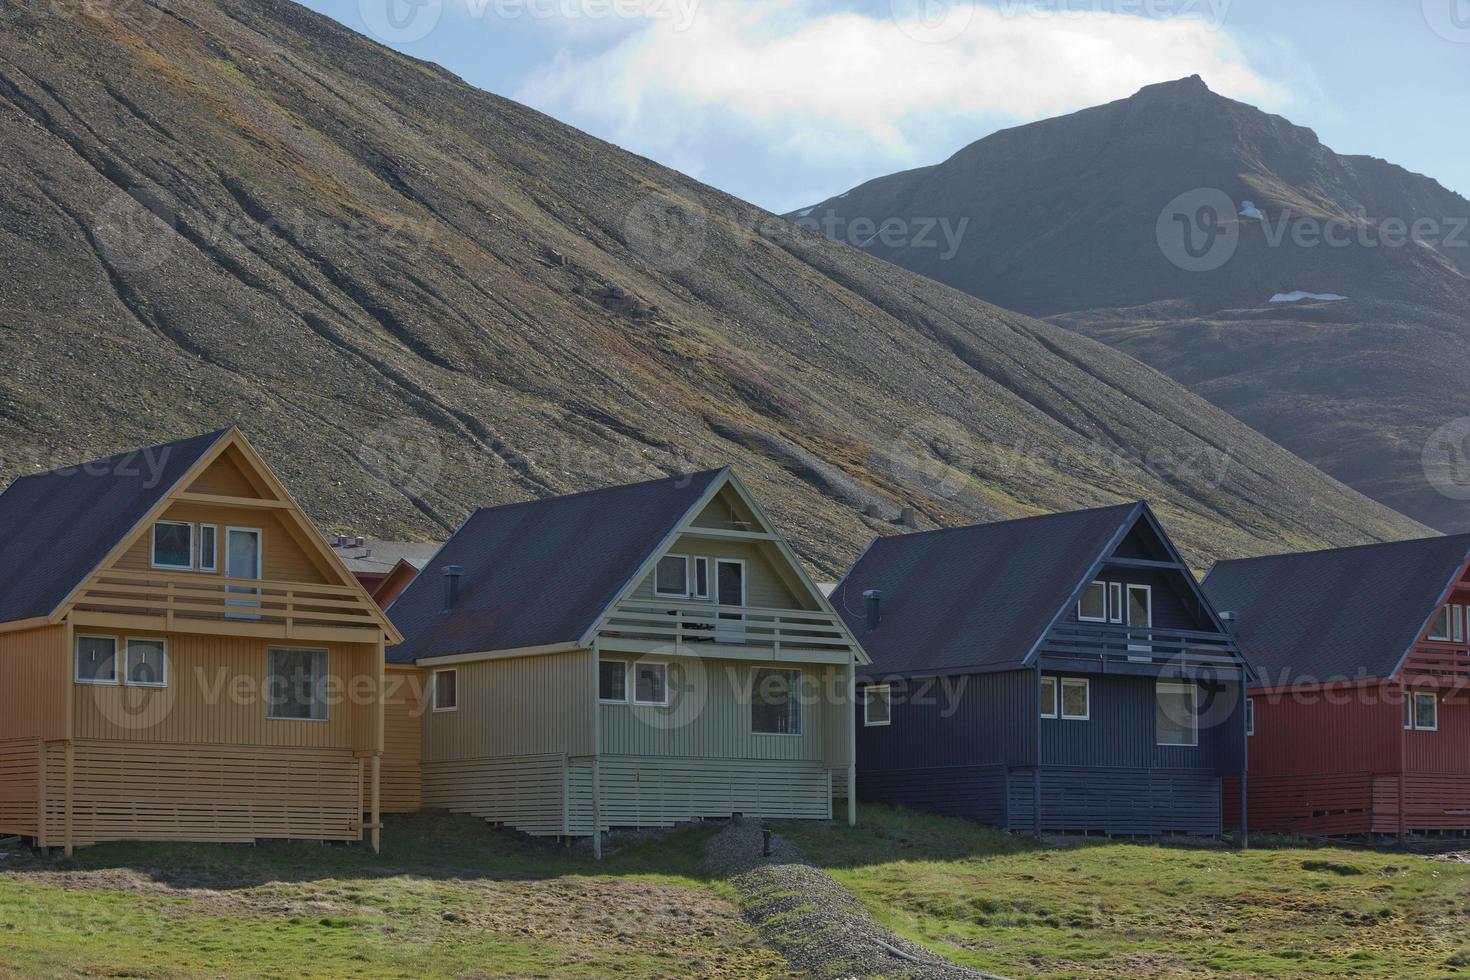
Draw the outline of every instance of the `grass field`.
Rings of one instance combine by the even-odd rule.
[[[1277,846],[1260,839],[1252,850],[1103,842],[1046,848],[962,822],[866,806],[861,829],[818,832],[793,826],[787,833],[815,860],[864,901],[876,921],[956,961],[1013,977],[1241,977],[1428,977],[1470,974],[1470,865],[1396,853]]]

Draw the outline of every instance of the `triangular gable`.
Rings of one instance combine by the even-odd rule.
[[[1389,677],[1394,680],[1399,678],[1422,639],[1427,633],[1431,624],[1443,606],[1450,601],[1454,591],[1470,583],[1470,556],[1452,575],[1431,606],[1420,624],[1413,640],[1399,657]]]

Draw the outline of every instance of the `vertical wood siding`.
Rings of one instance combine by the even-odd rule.
[[[1326,774],[1344,772],[1396,772],[1400,766],[1399,743],[1402,731],[1402,708],[1395,685],[1374,686],[1327,693],[1306,691],[1254,692],[1255,733],[1249,740],[1251,783],[1258,777]],[[1431,736],[1438,733],[1410,733]]]
[[[0,634],[0,662],[4,669],[5,682],[0,685],[0,739],[27,738],[59,739],[65,737],[65,704],[70,692],[72,664],[66,646],[66,631],[64,626],[50,626],[26,631]]]
[[[201,576],[223,576],[225,569],[224,551],[226,526],[261,529],[262,578],[273,581],[319,584],[328,580],[287,529],[283,518],[271,510],[238,508],[190,503],[174,503],[164,511],[162,519],[215,524],[219,526],[219,556],[217,572],[196,572]],[[146,532],[110,567],[138,571],[152,571],[151,532]]]
[[[1034,765],[1034,725],[1035,713],[1034,674],[1028,670],[950,677],[888,681],[892,690],[892,722],[889,726],[865,727],[861,704],[856,707],[859,770],[868,772],[913,769],[924,770],[942,766]]]
[[[589,651],[458,664],[458,710],[451,712],[426,712],[423,717],[424,764],[431,763],[531,755],[590,755],[595,751],[592,707],[596,699],[593,656]]]
[[[420,698],[427,693],[424,685],[427,672],[412,668],[390,668],[387,673],[384,712],[384,754],[381,764],[381,807],[384,813],[409,813],[417,811],[422,804],[422,712],[428,704]]]
[[[1051,766],[1103,766],[1133,768],[1208,769],[1222,772],[1239,770],[1241,731],[1240,685],[1230,684],[1217,691],[1213,699],[1202,689],[1198,700],[1202,713],[1196,747],[1156,745],[1156,678],[1121,675],[1061,674],[1057,677],[1087,676],[1090,689],[1090,716],[1089,720],[1046,719],[1042,720],[1043,762]]]
[[[798,600],[796,593],[790,588],[777,570],[778,557],[773,553],[774,545],[735,541],[719,541],[680,536],[669,549],[671,553],[699,557],[740,559],[746,561],[746,604],[753,607],[800,610],[812,610],[816,603],[806,599]],[[641,601],[654,599],[652,572],[639,583],[632,597]],[[711,595],[715,595],[713,580],[716,571],[712,561],[710,570],[711,580]]]

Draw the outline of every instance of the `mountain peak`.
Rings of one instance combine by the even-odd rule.
[[[1135,98],[1153,95],[1167,95],[1177,97],[1193,97],[1214,96],[1213,92],[1199,74],[1193,74],[1185,78],[1152,84],[1145,86],[1136,93]]]

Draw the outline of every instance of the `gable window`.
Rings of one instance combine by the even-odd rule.
[[[198,570],[203,571],[216,571],[218,567],[218,529],[216,525],[200,524],[198,530],[199,537],[198,552]]]
[[[448,712],[457,710],[457,669],[452,669],[435,671],[433,675],[433,712]]]
[[[800,670],[755,668],[752,674],[751,708],[752,718],[752,733],[774,735],[801,735]]]
[[[1123,584],[1119,582],[1114,582],[1109,585],[1110,602],[1109,607],[1109,623],[1121,624],[1124,618],[1123,589]]]
[[[1040,703],[1041,717],[1047,719],[1057,719],[1057,678],[1044,675],[1041,680],[1040,691]]]
[[[704,599],[710,598],[710,586],[709,559],[704,557],[695,557],[693,561],[693,586],[692,593],[695,598]]]
[[[113,685],[118,683],[117,660],[118,640],[114,637],[77,635],[76,639],[74,680],[80,684],[100,684]]]
[[[633,703],[638,705],[665,706],[669,705],[668,692],[667,663],[637,663],[634,670]]]
[[[132,686],[153,687],[166,687],[168,683],[167,641],[163,639],[130,638],[126,641],[125,672],[125,683]]]
[[[1088,585],[1079,601],[1077,614],[1080,621],[1091,622],[1107,622],[1108,616],[1107,602],[1108,594],[1108,588],[1106,582],[1096,581]]]
[[[627,663],[620,661],[602,660],[599,664],[599,700],[606,703],[624,703],[628,702],[627,677]]]
[[[1255,717],[1254,700],[1248,698],[1245,702],[1245,724],[1247,737],[1255,735]]]
[[[1090,697],[1089,680],[1081,678],[1063,678],[1060,683],[1061,697],[1061,717],[1065,720],[1088,720],[1090,716]]]
[[[266,682],[267,718],[280,720],[328,721],[328,707],[325,690],[328,667],[328,651],[322,650],[287,648],[270,648],[268,652],[268,665]]]
[[[689,595],[688,580],[688,560],[685,556],[667,555],[660,559],[655,570],[654,592],[657,596],[685,598]]]
[[[1437,707],[1438,703],[1437,695],[1433,692],[1411,692],[1406,694],[1404,702],[1404,730],[1438,731]]]
[[[1179,746],[1192,747],[1198,745],[1197,688],[1191,683],[1159,681],[1156,688],[1156,722],[1157,744],[1161,746]]]
[[[193,524],[171,521],[159,521],[154,524],[152,530],[152,564],[155,568],[172,569],[193,569]]]
[[[1451,625],[1452,611],[1450,606],[1445,606],[1440,608],[1431,624],[1428,635],[1428,640],[1441,641],[1450,641],[1452,637]]]
[[[887,726],[891,724],[891,687],[887,685],[865,687],[864,694],[864,725],[868,727]]]
[[[1465,630],[1464,607],[1460,605],[1453,605],[1451,608],[1452,631],[1454,642],[1463,642],[1466,637]]]

